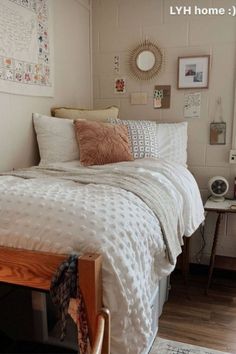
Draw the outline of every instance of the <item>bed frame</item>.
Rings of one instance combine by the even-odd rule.
[[[88,253],[79,258],[78,263],[79,284],[85,303],[87,314],[90,340],[92,344],[92,354],[110,354],[110,317],[108,309],[102,309],[102,259],[101,255]],[[56,270],[62,261],[66,259],[69,255],[63,255],[19,249],[0,247],[0,282],[23,286],[43,291],[47,291],[50,289],[51,279]]]

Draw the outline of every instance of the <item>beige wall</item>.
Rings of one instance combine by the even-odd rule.
[[[236,19],[227,15],[212,18],[203,16],[169,16],[169,6],[190,5],[224,7],[236,4],[234,0],[201,0],[195,1],[165,0],[93,0],[93,54],[94,104],[96,108],[114,104],[120,106],[120,116],[124,118],[157,120],[163,122],[183,121],[184,93],[192,91],[176,90],[177,62],[177,56],[211,54],[210,88],[202,91],[201,119],[189,120],[189,128],[188,161],[190,170],[194,173],[204,198],[208,195],[207,186],[208,179],[215,175],[222,175],[230,180],[230,189],[233,190],[233,179],[236,174],[236,170],[229,165],[228,156],[231,145],[231,134],[233,115],[236,43]],[[141,83],[130,78],[127,66],[128,51],[135,46],[138,42],[146,37],[157,41],[164,52],[165,58],[165,64],[162,72],[153,83]],[[227,123],[227,142],[225,146],[209,146],[209,124],[214,116],[216,100],[218,96],[222,96],[224,119]],[[164,110],[154,110],[152,106],[153,84],[172,84],[171,108]],[[229,219],[227,234],[220,246],[221,254],[236,255],[236,220],[233,224],[233,217]],[[120,67],[120,75],[125,77],[127,81],[127,92],[120,96],[114,93],[114,78],[118,76],[114,73],[113,64],[114,55],[119,55],[121,60]],[[130,105],[130,92],[144,91],[148,93],[148,105],[134,106]],[[213,225],[212,219],[206,232],[208,244],[203,258],[208,258]],[[197,252],[201,244],[199,234],[192,240],[193,254]]]
[[[90,49],[90,12],[88,0],[52,0],[54,13],[54,42],[55,64],[55,94],[54,98],[38,97],[15,95],[0,93],[0,171],[32,165],[36,162],[37,151],[35,137],[33,133],[32,122],[32,112],[36,112],[49,114],[51,107],[57,105],[78,105],[82,107],[90,107],[92,103],[91,100],[91,82]]]

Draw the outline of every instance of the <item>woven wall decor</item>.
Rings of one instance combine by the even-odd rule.
[[[159,73],[161,69],[163,62],[163,54],[161,50],[155,43],[148,40],[145,40],[140,44],[130,51],[129,56],[128,65],[129,63],[129,69],[132,76],[139,80],[150,80],[157,76]],[[152,63],[150,68],[143,70],[142,65],[139,64],[140,55],[145,53],[149,54],[149,56],[153,57],[153,63]]]

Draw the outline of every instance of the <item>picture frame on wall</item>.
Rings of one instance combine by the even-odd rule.
[[[209,73],[210,59],[210,55],[201,55],[203,56],[198,56],[178,57],[178,68],[177,89],[189,89],[194,88],[192,89],[209,88]]]
[[[213,122],[211,123],[210,124],[210,144],[213,145],[225,145],[226,143],[226,123],[224,122],[217,123]]]
[[[126,79],[124,78],[116,78],[114,84],[114,92],[120,94],[122,94],[126,92]]]

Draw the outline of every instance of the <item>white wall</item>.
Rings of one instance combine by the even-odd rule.
[[[81,107],[89,107],[92,105],[91,98],[91,67],[90,63],[91,59],[90,46],[90,9],[88,0],[52,0],[54,13],[54,41],[55,63],[55,94],[54,98],[35,97],[29,96],[13,95],[4,93],[0,93],[0,171],[32,165],[37,161],[37,150],[35,137],[33,133],[32,120],[32,112],[37,112],[46,114],[50,114],[50,107],[57,105],[77,105]]]
[[[233,113],[235,66],[236,42],[236,19],[227,15],[219,17],[199,16],[170,16],[169,11],[170,6],[190,5],[222,7],[227,7],[235,4],[235,0],[191,0],[187,1],[179,0],[93,0],[93,54],[94,104],[96,108],[114,104],[120,106],[120,114],[121,118],[138,119],[148,119],[166,122],[183,121],[183,111],[184,93],[192,91],[177,90],[177,56],[211,54],[210,88],[202,90],[201,118],[194,120],[189,120],[189,130],[188,159],[189,167],[196,178],[204,198],[208,195],[207,186],[208,179],[215,175],[222,175],[229,179],[231,192],[233,188],[233,179],[236,174],[236,170],[229,165],[228,156],[231,145],[231,136]],[[164,52],[165,58],[165,64],[162,72],[153,83],[141,83],[130,78],[126,63],[128,56],[129,50],[146,37],[159,43]],[[217,96],[222,96],[224,119],[227,123],[227,143],[223,146],[209,146],[209,123],[213,120]],[[153,84],[168,84],[172,85],[171,109],[154,110],[152,106]],[[221,253],[229,255],[236,255],[236,221],[234,217],[230,217],[227,236],[223,240],[220,246]],[[114,93],[114,79],[118,75],[114,73],[113,64],[114,55],[120,55],[121,60],[120,75],[127,78],[127,92],[121,96]],[[134,106],[130,105],[130,92],[144,91],[148,93],[148,105]],[[206,232],[208,243],[205,253],[208,259],[213,226],[212,219]],[[199,234],[192,240],[193,254],[197,252],[201,244]]]

